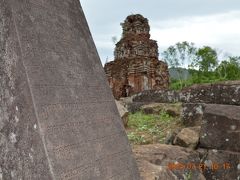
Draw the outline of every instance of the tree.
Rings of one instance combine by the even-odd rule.
[[[194,43],[190,43],[185,41],[183,42],[179,42],[172,46],[168,47],[168,49],[163,52],[162,55],[164,59],[170,66],[171,67],[180,67],[185,68],[183,67],[188,67],[191,63],[196,57],[196,50],[198,50],[194,47]]]
[[[204,46],[203,48],[198,49],[198,51],[196,53],[197,58],[195,60],[195,67],[198,67],[199,69],[199,71],[206,73],[210,71],[213,71],[216,67],[218,63],[218,56],[216,50],[215,50],[208,46]]]
[[[235,80],[240,79],[240,56],[229,56],[223,55],[226,59],[219,64],[218,58],[221,53],[209,46],[204,46],[200,48],[195,48],[193,43],[189,43],[185,41],[180,43],[176,43],[175,45],[171,46],[165,51],[161,54],[165,60],[169,65],[171,71],[175,73],[179,77],[177,78],[171,79],[171,88],[176,89],[181,89],[186,86],[197,83],[212,83],[224,80]],[[188,79],[184,79],[184,74],[187,71],[190,75]]]
[[[226,80],[235,80],[240,79],[240,57],[231,57],[231,56],[226,60],[222,61],[220,65],[217,67],[216,71],[221,79]]]
[[[196,57],[196,53],[197,49],[194,47],[194,43],[190,43],[185,41],[183,42],[179,42],[172,46],[168,47],[168,49],[162,53],[163,58],[168,64],[170,68],[174,68],[176,70],[181,88],[183,87],[184,71],[185,70],[187,70],[183,68],[188,68],[192,63]]]

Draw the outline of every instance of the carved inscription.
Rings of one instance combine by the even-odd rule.
[[[53,149],[54,154],[55,152],[56,158],[66,160],[71,160],[75,158],[75,156],[79,155],[83,158],[85,157],[86,160],[87,156],[87,155],[89,151],[88,148],[89,148],[88,143],[84,142],[79,142],[81,143],[67,145],[65,146],[57,147]],[[78,163],[82,163],[84,162],[80,162]]]
[[[107,114],[108,115],[112,116],[112,112],[115,110],[110,107],[113,106],[109,103],[112,101],[107,100],[103,101],[93,102],[85,100],[84,102],[83,100],[84,105],[82,105],[78,103],[70,103],[56,104],[42,105],[39,110],[39,115],[44,122],[44,124],[49,122],[49,123],[54,123],[59,123],[60,119],[60,118],[65,120],[68,119],[76,120],[76,118],[79,120],[84,118],[90,120],[94,119],[98,117],[99,119],[100,114],[96,114],[95,112],[99,112],[104,111],[104,116],[105,118]],[[51,119],[52,122],[48,121]]]
[[[90,169],[90,168],[93,169],[93,167],[90,163],[88,166],[84,166],[76,167],[76,168],[64,173],[64,174],[61,175],[61,179],[66,180],[70,179],[71,178],[76,176],[81,175],[86,171]]]
[[[81,142],[75,144],[71,144],[60,146],[54,147],[53,150],[57,157],[63,159],[65,159],[74,158],[73,153],[74,150],[81,149],[81,156],[84,157],[84,153],[86,153],[89,151],[87,150],[90,144],[93,144],[94,149],[95,159],[100,159],[104,156],[103,152],[105,152],[104,148],[111,148],[111,152],[116,153],[124,151],[125,147],[121,145],[123,144],[121,143],[127,143],[126,140],[123,140],[120,138],[123,134],[123,132],[117,132],[119,133],[111,134],[101,137],[97,137],[94,139],[93,139],[90,137],[87,139]],[[113,144],[117,142],[119,143],[115,144]]]
[[[53,125],[48,126],[45,128],[43,128],[47,130],[46,131],[45,133],[48,135],[54,134],[63,133],[66,131],[69,131],[69,133],[73,133],[76,134],[81,131],[88,129],[88,130],[92,127],[96,127],[97,125],[99,129],[103,131],[104,131],[104,127],[107,128],[107,125],[110,125],[114,119],[112,118],[106,117],[108,118],[100,119],[100,118],[90,121],[84,121],[68,122],[63,124]],[[99,123],[103,124],[100,126],[98,126]]]
[[[13,148],[14,151],[7,154],[10,158],[15,155],[15,149],[18,154],[22,154],[23,158],[16,158],[17,167],[24,166],[16,170],[16,179],[26,179],[29,174],[30,179],[52,180],[83,179],[115,179],[119,177],[131,177],[131,180],[138,180],[136,164],[125,163],[127,156],[132,162],[131,150],[123,126],[106,80],[105,75],[82,10],[78,0],[10,0],[1,2],[9,9],[9,18],[14,29],[9,29],[9,41],[15,40],[19,54],[13,66],[16,79],[16,99],[16,104],[20,107],[6,107],[10,110],[18,111],[19,115],[17,120],[21,122],[16,124],[17,140],[20,145]],[[9,163],[3,162],[3,169],[9,168]],[[14,167],[8,172],[7,177],[18,168]],[[10,165],[15,163],[11,158]],[[128,176],[129,172],[134,176]],[[0,13],[3,7],[0,6]],[[11,52],[11,48],[7,50]]]
[[[65,180],[67,180],[82,174],[83,172],[81,171],[85,170],[94,169],[94,164],[89,164],[89,165],[77,167],[68,171],[67,171],[61,175],[61,178]],[[111,154],[104,157],[95,161],[96,163],[98,162],[102,163],[103,161],[105,165],[106,162],[106,165],[116,162],[119,162],[119,156],[130,153],[130,152],[125,150],[120,152]],[[125,163],[120,163],[123,165],[117,168],[122,169],[123,169],[125,173],[130,170],[127,169],[128,166],[125,166]],[[109,179],[113,176],[107,176],[106,179]],[[108,166],[103,167],[103,169],[107,168]],[[113,173],[116,174],[116,172]]]

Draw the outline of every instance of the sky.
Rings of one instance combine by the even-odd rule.
[[[114,59],[113,52],[115,46],[111,38],[116,36],[118,41],[121,38],[122,30],[120,23],[124,21],[127,16],[131,14],[140,14],[149,19],[151,39],[157,40],[161,60],[161,53],[171,45],[173,45],[178,42],[186,41],[195,43],[198,48],[207,45],[213,47],[220,53],[222,57],[229,55],[236,56],[240,56],[240,0],[80,0],[85,15],[102,63],[103,64],[107,61],[111,61]]]

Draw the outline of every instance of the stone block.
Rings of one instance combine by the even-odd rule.
[[[172,103],[179,102],[179,93],[177,91],[167,90],[148,90],[144,91],[133,96],[133,102],[147,102],[164,103]]]
[[[135,160],[132,155],[131,149],[109,87],[85,18],[79,0],[54,1],[50,0],[0,0],[0,112],[0,179],[7,180],[19,180],[27,179],[31,180],[90,179],[125,179],[138,180],[139,176]]]
[[[240,179],[240,153],[233,152],[229,151],[209,150],[204,159],[203,160],[205,167],[203,173],[207,180],[214,180],[218,179],[229,180],[236,180]]]
[[[188,147],[194,149],[196,148],[199,142],[200,126],[196,126],[198,127],[194,127],[184,128],[179,132],[175,138],[174,143],[174,145],[178,145],[184,147]]]
[[[182,106],[181,118],[183,122],[184,125],[188,127],[191,126],[200,126],[202,121],[203,114],[204,108],[204,104],[198,103],[183,103]]]
[[[202,103],[217,104],[236,105],[240,105],[240,81],[227,81],[225,82],[224,82],[213,84],[193,85],[193,86],[183,89],[180,94],[180,99],[182,102],[193,103]]]
[[[214,149],[234,151],[240,152],[240,108],[239,106],[229,105],[207,104],[205,106],[200,134],[200,147],[206,148],[209,149]]]

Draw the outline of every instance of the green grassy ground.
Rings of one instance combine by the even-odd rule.
[[[166,113],[167,112],[162,111],[158,114],[144,114],[144,113],[140,111],[129,115],[129,118],[127,130],[127,134],[129,139],[132,144],[145,144],[160,143],[164,143],[166,137],[168,133],[169,133],[177,128],[182,126],[179,117],[172,117]]]

